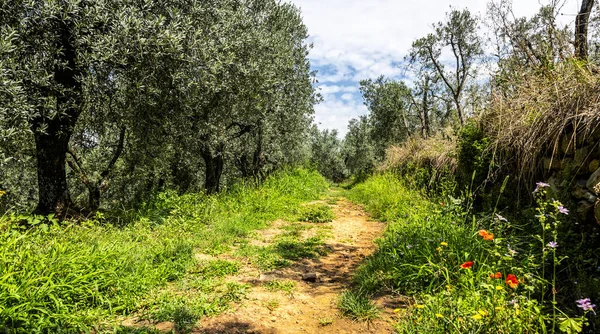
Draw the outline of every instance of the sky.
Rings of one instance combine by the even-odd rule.
[[[359,90],[359,80],[370,78],[374,79],[382,75],[397,79],[403,78],[403,71],[400,65],[414,40],[424,36],[432,31],[432,24],[443,20],[451,6],[458,9],[468,8],[474,14],[485,15],[487,0],[321,0],[289,0],[301,9],[305,24],[308,28],[310,36],[308,41],[314,45],[309,56],[313,70],[317,71],[318,86],[324,101],[315,106],[315,121],[321,129],[337,129],[342,137],[347,131],[348,120],[368,112],[363,103]],[[547,4],[547,0],[515,0],[512,5],[516,16],[530,16],[536,13],[540,7],[540,1]],[[562,12],[567,15],[561,16],[562,23],[572,25],[581,0],[567,0]]]

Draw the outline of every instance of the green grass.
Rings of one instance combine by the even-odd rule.
[[[379,317],[380,311],[371,300],[362,294],[351,291],[345,291],[339,296],[338,307],[342,312],[345,315],[355,320],[368,321],[372,321]]]
[[[252,231],[268,226],[269,222],[278,218],[291,218],[303,202],[318,199],[327,189],[327,182],[316,173],[302,169],[294,169],[271,176],[259,187],[239,185],[229,192],[213,196],[194,194],[179,196],[174,193],[162,193],[140,211],[119,215],[127,217],[127,225],[110,213],[100,214],[93,220],[78,224],[63,223],[26,230],[19,229],[6,217],[0,218],[0,325],[15,333],[71,331],[85,331],[95,324],[108,324],[119,315],[146,312],[153,320],[167,319],[180,321],[185,328],[190,313],[196,317],[222,310],[228,300],[239,298],[240,289],[223,282],[214,283],[218,289],[223,289],[218,297],[208,290],[193,297],[180,296],[163,288],[170,282],[183,282],[183,290],[204,288],[201,283],[193,281],[191,272],[199,269],[193,254],[197,251],[209,254],[218,254],[228,250],[232,244],[243,242]],[[224,262],[210,263],[200,274],[212,277],[209,281],[218,281],[220,276],[234,273],[238,265]]]
[[[332,222],[335,216],[329,205],[319,204],[312,204],[301,208],[298,220],[304,222],[321,223]]]
[[[271,280],[273,281],[268,281],[264,283],[263,282],[263,287],[270,291],[280,291],[285,292],[288,296],[292,297],[294,292],[296,288],[296,282],[291,280]]]
[[[392,174],[377,175],[347,192],[350,199],[363,205],[372,216],[388,223],[385,234],[378,242],[378,250],[362,264],[354,276],[353,290],[341,296],[340,307],[347,315],[360,319],[371,309],[368,297],[374,294],[394,292],[410,297],[413,301],[408,303],[407,308],[398,310],[397,331],[403,333],[445,333],[452,332],[475,333],[493,332],[498,333],[532,333],[543,332],[545,315],[535,297],[540,282],[536,277],[539,267],[539,260],[526,251],[527,244],[504,231],[514,230],[517,226],[483,217],[479,219],[467,219],[462,212],[459,201],[446,200],[436,203],[425,197],[419,191],[408,189],[398,177]],[[507,274],[513,274],[522,280],[517,289],[512,289],[503,281]],[[482,227],[496,235],[493,241],[485,240],[477,234]],[[474,261],[473,268],[463,270],[460,265],[468,261]],[[490,273],[502,272],[502,279],[491,278]],[[520,251],[519,255],[510,254],[509,246]],[[533,238],[527,238],[527,243],[535,242]]]
[[[305,258],[316,258],[327,254],[328,250],[324,245],[323,239],[325,234],[319,233],[315,236],[304,239],[297,233],[298,229],[293,229],[278,236],[271,245],[265,246],[259,246],[243,243],[237,251],[236,256],[249,258],[251,262],[262,271],[268,271],[289,266],[294,261]]]

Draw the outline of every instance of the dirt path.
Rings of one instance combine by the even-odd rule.
[[[244,300],[224,313],[215,317],[204,318],[199,325],[199,333],[386,333],[393,332],[389,320],[393,315],[393,305],[386,305],[385,299],[377,302],[383,307],[382,318],[371,323],[356,322],[342,316],[336,306],[340,293],[349,288],[352,274],[364,258],[375,251],[373,240],[382,234],[385,224],[369,220],[362,209],[343,198],[338,198],[335,203],[329,202],[336,217],[332,222],[319,225],[329,231],[324,246],[329,251],[327,255],[313,259],[301,259],[286,268],[264,273],[250,267],[246,268],[231,279],[251,285]],[[269,229],[260,232],[259,243],[267,244],[289,223],[278,221]],[[289,285],[295,285],[292,291],[272,291],[270,282],[285,282]],[[317,278],[314,283],[302,279],[305,274],[316,274]],[[314,230],[305,230],[308,235]]]

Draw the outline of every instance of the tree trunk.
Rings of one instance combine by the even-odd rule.
[[[464,119],[463,112],[461,104],[459,100],[459,97],[455,97],[454,100],[457,110],[457,112],[461,127],[462,126],[464,126]]]
[[[429,82],[430,80],[428,76],[425,79],[425,83],[423,89],[423,102],[422,100],[423,107],[422,105],[423,111],[423,121],[425,137],[426,139],[430,137],[431,133],[430,127],[429,112],[429,101],[428,97],[429,93]]]
[[[220,192],[220,179],[223,171],[224,161],[222,156],[218,151],[215,155],[209,147],[204,147],[201,152],[201,155],[205,163],[205,190],[207,194],[214,194]]]
[[[575,37],[575,57],[579,59],[588,59],[588,23],[590,15],[594,5],[594,0],[583,0],[581,8],[577,16],[575,26],[576,24]]]
[[[100,205],[101,193],[101,189],[96,184],[88,186],[88,205],[91,212],[93,212],[97,211]]]
[[[55,213],[61,215],[65,214],[67,209],[72,206],[66,178],[66,155],[68,148],[68,143],[71,133],[65,133],[60,130],[49,128],[44,134],[39,131],[34,132],[36,146],[38,185],[38,192],[39,196],[37,208],[34,213],[44,215]]]
[[[56,42],[61,51],[57,57],[58,62],[54,70],[53,78],[59,89],[45,89],[45,95],[56,97],[56,104],[59,114],[52,118],[45,116],[49,113],[41,108],[38,116],[30,121],[30,125],[35,137],[36,149],[39,199],[35,213],[44,215],[55,213],[63,216],[72,204],[66,180],[66,157],[69,141],[80,113],[81,93],[82,88],[78,78],[79,73],[76,61],[77,56],[75,47],[72,43],[72,23],[68,21],[59,21],[59,31],[60,37]]]

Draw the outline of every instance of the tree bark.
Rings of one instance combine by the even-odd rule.
[[[46,89],[44,93],[49,96],[56,96],[56,104],[59,114],[53,118],[46,117],[47,112],[40,107],[39,116],[29,122],[35,138],[36,148],[38,183],[38,203],[35,213],[44,215],[55,213],[63,216],[72,204],[66,180],[66,155],[68,151],[68,145],[80,112],[80,96],[82,88],[77,78],[78,74],[76,60],[77,56],[75,47],[73,43],[71,22],[59,21],[59,28],[60,37],[57,43],[62,51],[57,55],[58,61],[53,75],[55,83],[59,86],[59,90]]]
[[[65,165],[69,139],[72,132],[64,133],[68,130],[51,126],[44,132],[34,131],[36,147],[38,186],[38,203],[34,212],[35,214],[46,215],[55,213],[63,216],[72,204],[66,178],[66,167]]]
[[[201,151],[201,155],[205,163],[205,190],[207,194],[214,194],[220,192],[220,180],[223,170],[224,164],[224,160],[222,156],[218,150],[214,154],[212,150],[205,144]]]
[[[423,90],[423,99],[422,103],[423,113],[423,121],[425,137],[426,139],[430,137],[431,133],[430,127],[429,112],[429,101],[428,97],[429,93],[429,83],[430,79],[429,76],[426,76],[424,85]]]
[[[583,0],[582,3],[581,8],[577,16],[575,24],[576,25],[575,36],[575,57],[579,59],[584,59],[584,60],[588,58],[588,24],[590,15],[594,5],[594,0]]]

